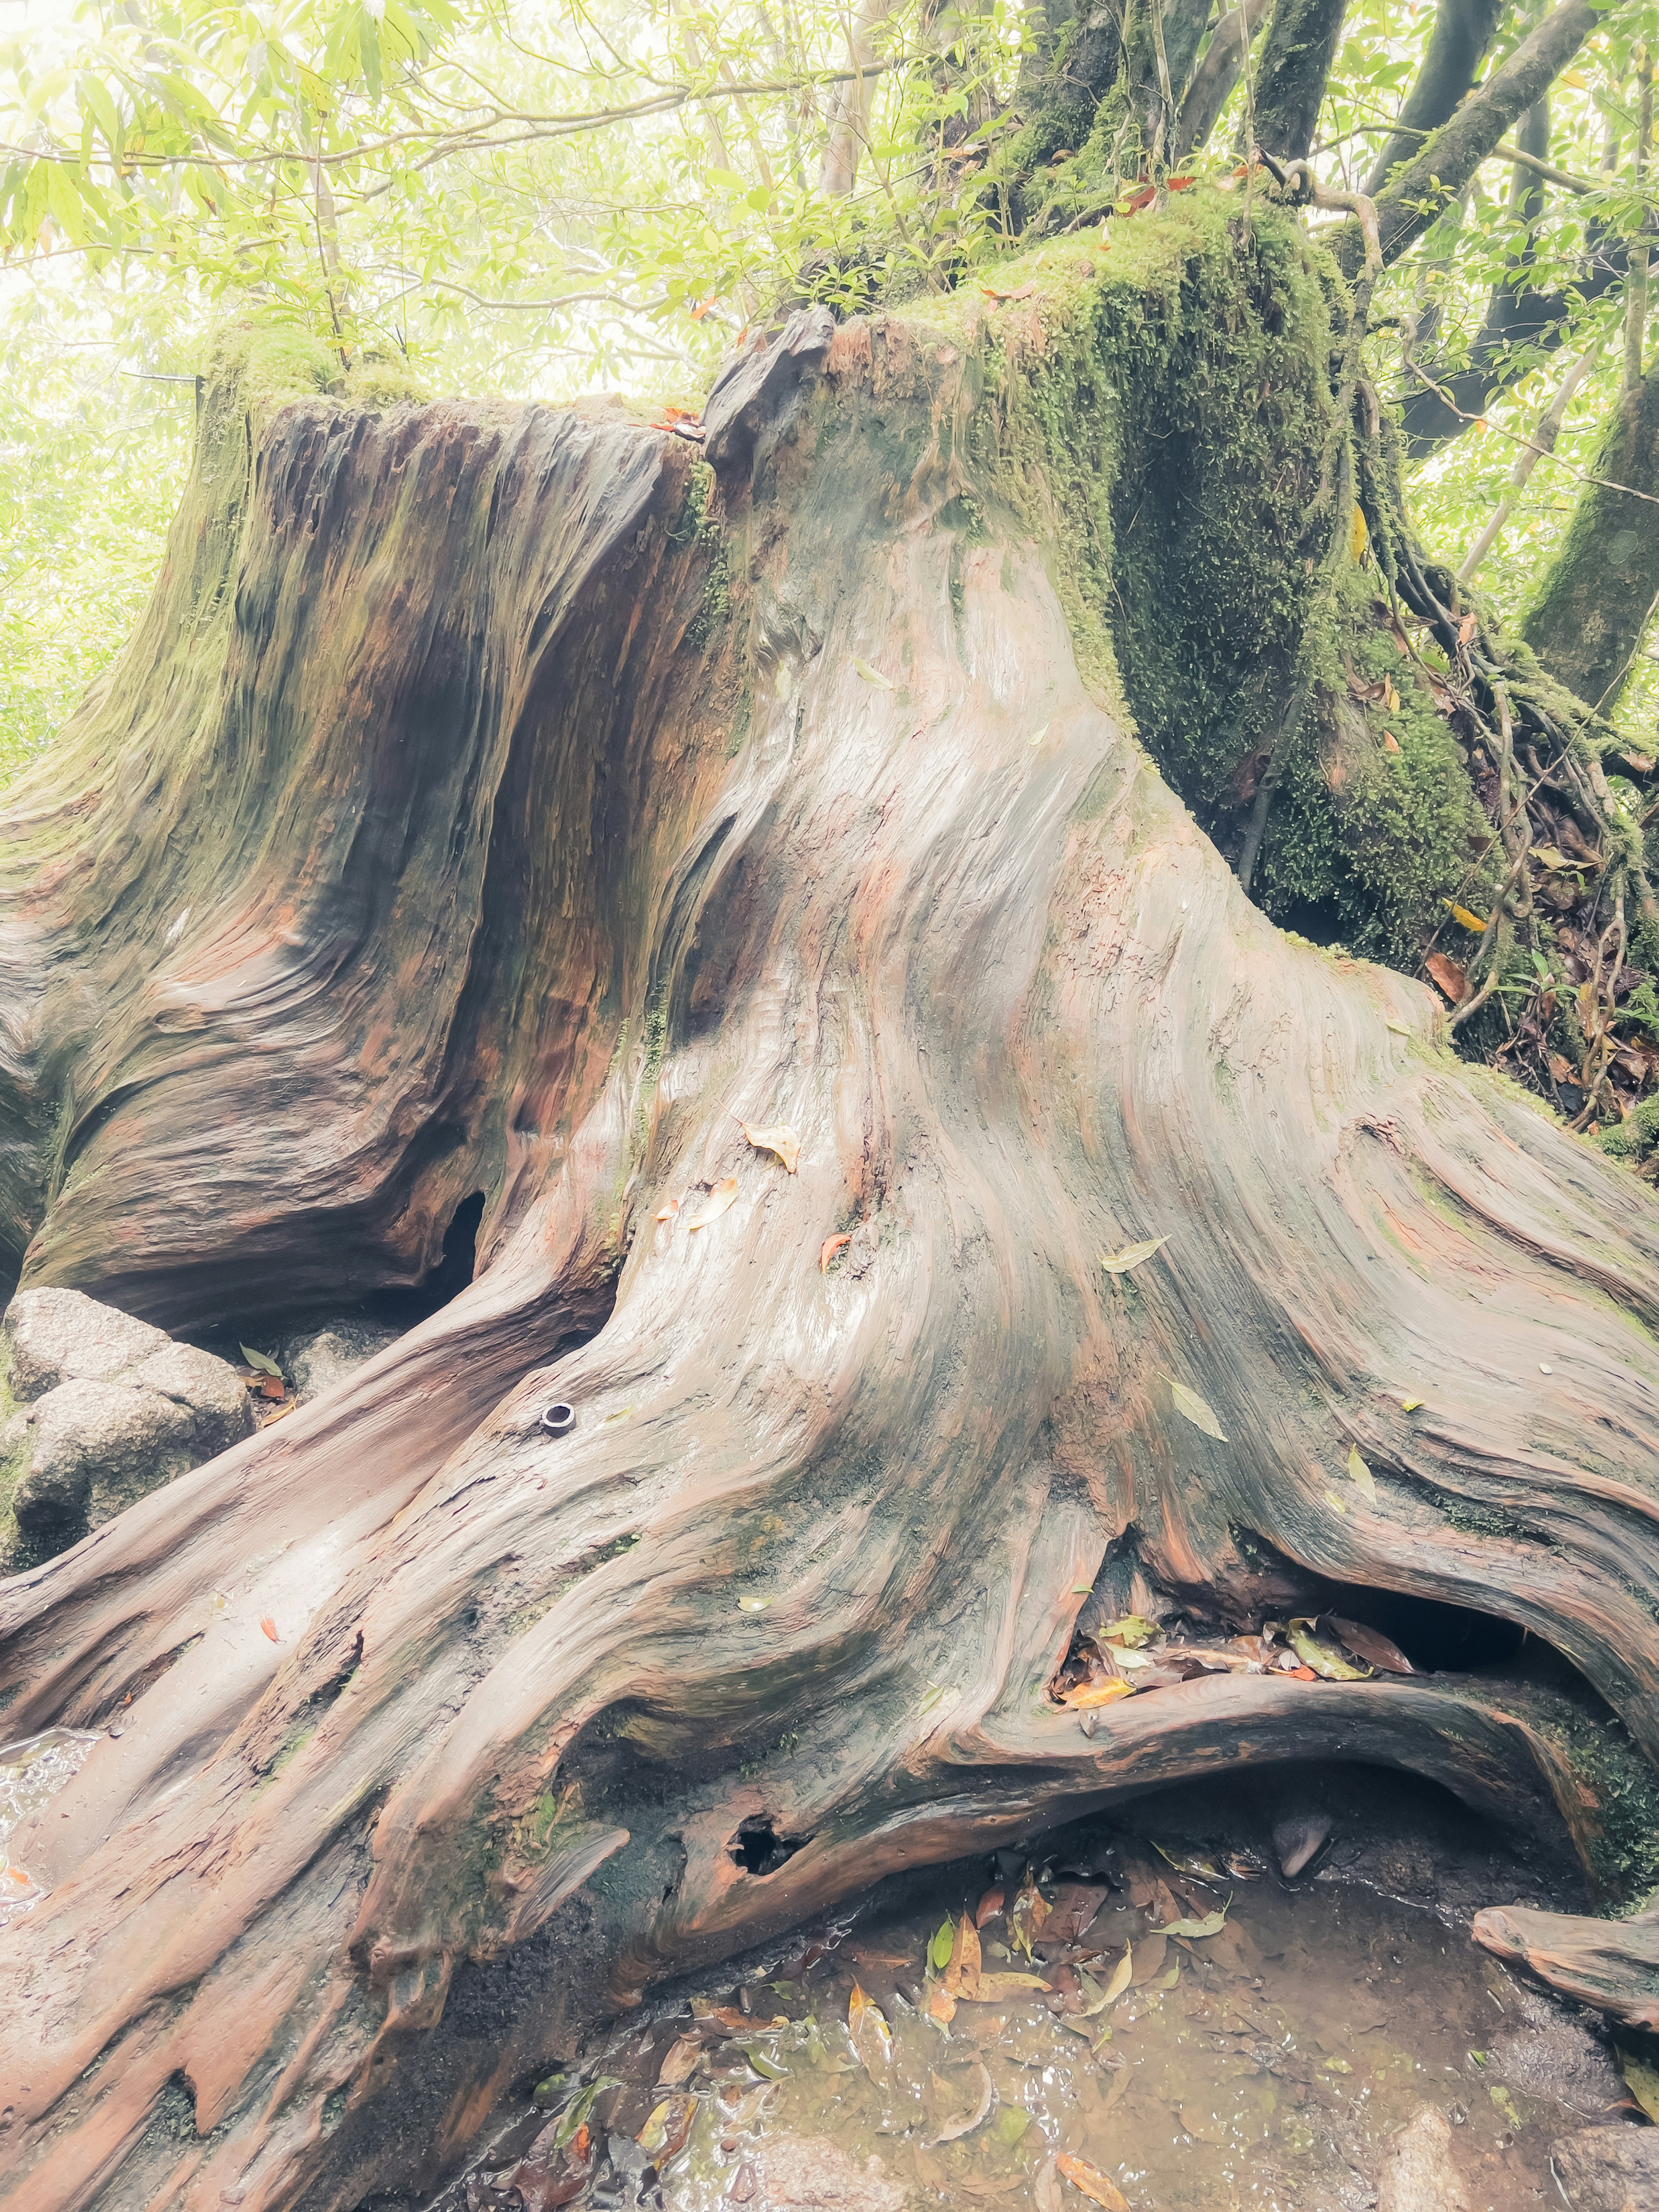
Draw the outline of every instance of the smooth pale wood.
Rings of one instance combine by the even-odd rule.
[[[788,1927],[892,1869],[960,1855],[1166,1780],[1294,1755],[1383,1760],[1432,1774],[1483,1808],[1588,1837],[1595,1806],[1564,1759],[1565,1701],[1451,1677],[1336,1685],[1217,1675],[1108,1708],[1091,1740],[1042,1694],[1109,1548],[1131,1540],[1146,1577],[1245,1620],[1285,1595],[1284,1565],[1506,1614],[1565,1651],[1650,1749],[1659,1743],[1655,1364],[1659,1238],[1650,1192],[1518,1097],[1450,1059],[1431,994],[1399,976],[1288,941],[1264,921],[1078,668],[1048,559],[978,483],[989,540],[951,530],[977,389],[959,350],[896,323],[792,331],[747,361],[717,493],[730,611],[709,628],[710,550],[685,520],[689,447],[610,417],[440,407],[377,416],[301,405],[268,427],[252,482],[211,442],[159,598],[118,681],[15,803],[31,815],[4,908],[8,1215],[29,1232],[29,1279],[72,1279],[176,1324],[246,1298],[421,1273],[456,1199],[487,1192],[479,1280],[336,1392],[151,1498],[0,1595],[6,1726],[124,1720],[15,1850],[53,1893],[0,1947],[1,2204],[328,2211],[430,2177],[482,2122],[496,2092],[654,1978]],[[662,1201],[732,1175],[736,1202],[695,1237]],[[764,1878],[732,1856],[744,1818],[804,1846]],[[736,1116],[786,1121],[803,1139],[796,1175],[747,1145]],[[200,2140],[149,2128],[158,2097],[193,2084]],[[1097,1255],[1167,1235],[1127,1295]],[[1224,1446],[1174,1412],[1171,1378],[1215,1409]],[[1355,1444],[1376,1478],[1374,1503],[1341,1473]],[[552,1396],[578,1410],[567,1437],[538,1427]]]

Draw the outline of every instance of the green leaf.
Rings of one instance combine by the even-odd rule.
[[[617,2078],[601,2075],[579,2093],[560,2118],[556,2128],[554,2139],[556,2147],[563,2148],[572,2141],[581,2126],[586,2123],[599,2096],[607,2088],[621,2086]]]
[[[1217,1417],[1206,1401],[1178,1381],[1170,1378],[1170,1382],[1174,1407],[1188,1421],[1218,1442],[1225,1443],[1229,1441],[1220,1428]]]
[[[935,1969],[941,1972],[949,1966],[954,1939],[953,1923],[947,1917],[941,1924],[930,1942],[928,1955]]]
[[[280,1367],[273,1358],[243,1344],[240,1347],[245,1362],[258,1372],[280,1379],[282,1373]]]

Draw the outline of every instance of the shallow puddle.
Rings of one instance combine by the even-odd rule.
[[[46,1893],[28,1870],[10,1863],[8,1848],[10,1838],[22,1821],[51,1799],[78,1771],[98,1736],[94,1733],[53,1727],[32,1737],[0,1747],[0,1928],[29,1909]]]
[[[1138,2212],[1364,2212],[1396,2133],[1429,2106],[1446,2117],[1450,2156],[1474,2212],[1505,2212],[1559,2201],[1547,2169],[1550,2142],[1614,2110],[1625,2094],[1604,2045],[1429,1912],[1344,1880],[1329,1861],[1294,1886],[1247,1850],[1097,1827],[1031,1862],[1011,1856],[944,1869],[900,1911],[864,1912],[804,1935],[764,1978],[691,1997],[677,2012],[615,2033],[587,2065],[538,2089],[539,2118],[525,2120],[448,2202],[488,2207],[660,2203],[670,2212],[843,2207],[845,2212],[1004,2206],[1043,2212],[1123,2202]]]

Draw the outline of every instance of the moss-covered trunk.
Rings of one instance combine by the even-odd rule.
[[[1565,538],[1522,625],[1522,635],[1553,674],[1595,708],[1610,710],[1626,682],[1659,595],[1659,364],[1637,386],[1621,392],[1589,474],[1594,479],[1582,487]]]
[[[347,2208],[452,2159],[506,2083],[657,1977],[799,1921],[889,1869],[1008,1838],[1156,1779],[1289,1753],[1389,1760],[1570,1837],[1611,1892],[1648,1875],[1640,1747],[1659,1747],[1659,1503],[1651,1457],[1659,1219],[1647,1191],[1504,1082],[1458,1066],[1425,988],[1279,933],[1149,758],[1247,761],[1307,640],[1342,519],[1309,498],[1307,441],[1332,421],[1333,287],[1290,221],[1197,191],[1099,252],[1058,246],[1011,282],[1028,296],[844,325],[806,313],[729,366],[695,445],[611,412],[216,404],[155,611],[115,680],[15,801],[7,909],[7,1200],[32,1280],[74,1280],[173,1323],[254,1314],[421,1273],[458,1200],[484,1194],[475,1284],[344,1385],[0,1590],[7,1728],[120,1723],[14,1850],[52,1889],[0,1950],[0,2202],[21,2207]],[[1088,1735],[1047,1690],[1078,1629],[1133,1607],[1237,1623],[1399,1591],[1522,1622],[1583,1673],[1579,1698],[1516,1682],[1211,1677],[1127,1699]],[[744,1123],[795,1133],[799,1162],[748,1139]],[[1127,1275],[1101,1257],[1167,1239]]]

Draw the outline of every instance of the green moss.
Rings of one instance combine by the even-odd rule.
[[[698,460],[690,471],[680,514],[670,532],[670,542],[679,549],[696,547],[707,554],[708,563],[702,605],[688,627],[687,641],[700,650],[718,633],[730,612],[731,577],[729,555],[724,527],[714,511],[717,492],[715,473],[708,462]]]
[[[307,326],[292,321],[244,318],[225,326],[215,337],[204,374],[209,384],[234,384],[240,403],[256,421],[263,421],[281,406],[299,398],[335,394],[341,391],[343,378],[339,358]]]
[[[399,357],[368,354],[354,365],[344,377],[342,397],[354,404],[380,409],[401,403],[422,404],[431,397],[429,388],[407,362]]]
[[[1633,1903],[1659,1883],[1659,1778],[1618,1719],[1597,1725],[1592,1721],[1573,1729],[1561,1745],[1572,1768],[1593,1796],[1598,1810],[1600,1833],[1589,1844],[1593,1871],[1605,1892]]]
[[[914,313],[975,356],[986,394],[968,422],[973,471],[988,499],[1046,548],[1086,680],[1106,705],[1128,715],[1163,773],[1203,821],[1228,800],[1237,766],[1278,723],[1309,616],[1309,562],[1317,567],[1330,533],[1308,515],[1332,418],[1329,364],[1334,316],[1346,313],[1341,289],[1294,221],[1266,209],[1247,216],[1236,197],[1202,186],[1173,198],[1164,210],[1113,222],[1104,246],[1097,234],[1042,246],[1000,265],[997,289],[1038,289],[1041,334],[1034,338],[1027,311],[988,317],[972,287]]]
[[[1474,941],[1447,923],[1444,901],[1450,896],[1484,916],[1491,912],[1501,870],[1501,854],[1468,776],[1462,750],[1420,674],[1399,651],[1392,630],[1378,622],[1367,574],[1354,566],[1340,588],[1328,636],[1320,639],[1315,702],[1292,743],[1269,823],[1255,890],[1266,911],[1282,922],[1301,921],[1360,956],[1414,969],[1420,949],[1437,928],[1453,955],[1472,951]],[[1356,695],[1387,684],[1393,691],[1370,702]]]

